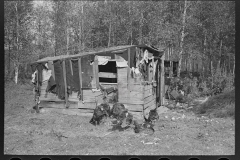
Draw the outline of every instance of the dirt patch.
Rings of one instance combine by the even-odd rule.
[[[132,128],[122,131],[111,131],[111,126],[107,125],[108,123],[95,127],[89,123],[91,116],[64,115],[57,112],[46,112],[38,114],[30,112],[34,104],[31,85],[5,85],[5,103],[4,126],[4,154],[39,155],[231,155],[235,154],[235,121],[230,118],[214,118],[210,119],[206,117],[197,117],[193,112],[184,110],[167,109],[163,108],[159,109],[160,119],[156,123],[154,127],[155,131],[154,135],[148,135],[143,133],[135,134]]]

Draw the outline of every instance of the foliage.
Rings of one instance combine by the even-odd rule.
[[[197,107],[194,111],[195,113],[199,114],[203,114],[210,115],[216,117],[231,117],[235,118],[235,89],[230,91],[229,91],[210,98],[204,103]]]
[[[183,26],[184,1],[126,1],[122,2],[109,0],[110,1],[74,1],[69,2],[61,1],[33,1],[29,2],[21,1],[8,1],[4,2],[4,17],[5,49],[12,51],[8,53],[7,68],[11,68],[9,64],[15,60],[24,63],[34,60],[39,54],[50,56],[65,54],[76,54],[84,50],[90,50],[96,48],[100,48],[119,45],[144,43],[163,48],[171,44],[173,48],[175,56],[179,56],[181,50],[183,57],[183,63],[187,58],[189,67],[194,59],[198,64],[198,70],[206,72],[204,75],[208,75],[215,72],[218,64],[220,65],[221,71],[226,70],[227,73],[234,72],[235,62],[234,58],[235,52],[235,3],[230,1],[220,1],[216,2],[206,1],[187,1],[186,12],[185,33],[181,48],[180,44]],[[17,50],[17,36],[19,39],[19,44],[23,44],[21,49]],[[17,16],[19,19],[19,30],[16,30],[17,20]],[[14,6],[18,4],[18,12],[15,12]],[[19,31],[18,37],[15,31]],[[217,81],[217,74],[214,80]],[[212,61],[213,66],[210,66]]]

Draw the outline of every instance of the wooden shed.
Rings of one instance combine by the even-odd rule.
[[[129,45],[106,48],[98,51],[86,52],[74,55],[64,55],[44,58],[32,63],[33,73],[38,67],[36,86],[37,103],[42,102],[48,103],[45,106],[56,108],[61,108],[67,110],[71,110],[72,113],[87,112],[92,113],[97,103],[100,103],[104,96],[108,97],[111,101],[108,103],[123,103],[129,111],[133,113],[148,114],[149,110],[157,107],[163,104],[165,92],[164,81],[164,59],[164,50],[159,50],[150,46],[142,44],[143,45]],[[48,70],[51,70],[51,74],[52,80],[56,82],[55,89],[55,93],[50,90],[51,86],[49,86],[51,77],[48,81],[43,81],[40,83],[39,77],[43,77],[43,70],[40,66],[45,65],[48,64]],[[58,98],[62,88],[64,92],[63,98]],[[61,71],[62,77],[58,75]]]

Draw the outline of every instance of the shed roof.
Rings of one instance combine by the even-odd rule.
[[[37,61],[36,61],[31,64],[35,63],[39,63],[43,62],[52,61],[60,59],[64,59],[75,58],[81,57],[87,55],[91,55],[105,53],[116,53],[129,48],[135,47],[144,48],[142,49],[147,49],[149,52],[157,54],[160,58],[162,56],[164,51],[163,50],[159,50],[150,46],[143,44],[139,45],[125,45],[112,47],[101,49],[97,51],[94,51],[82,52],[78,54],[72,55],[61,55],[53,57],[46,57]]]

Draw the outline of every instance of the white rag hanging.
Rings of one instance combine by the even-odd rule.
[[[98,65],[106,65],[111,58],[112,57],[101,56],[96,57],[98,58]]]
[[[144,57],[143,58],[146,62],[147,64],[148,62],[148,51],[146,49],[144,52]]]

